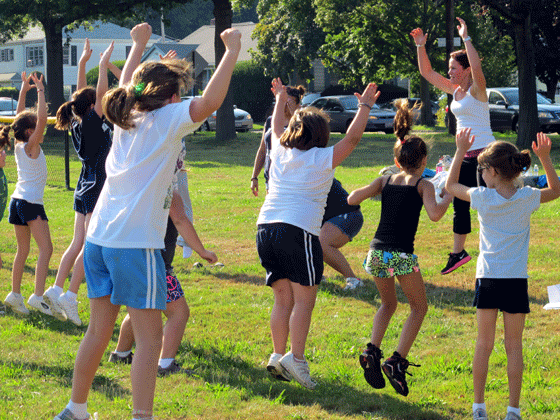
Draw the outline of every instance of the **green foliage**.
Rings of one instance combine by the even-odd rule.
[[[13,87],[0,87],[0,97],[10,97],[17,100],[19,95],[19,90]]]
[[[271,78],[264,75],[262,67],[254,61],[247,61],[236,64],[232,77],[230,88],[233,92],[233,100],[235,105],[239,108],[248,111],[251,115],[254,121],[265,121],[267,112],[271,106],[274,98],[270,91],[271,82]]]
[[[99,66],[96,66],[88,71],[86,75],[87,86],[97,86],[98,79],[99,75]],[[108,74],[108,82],[109,88],[114,87],[118,85],[118,80],[115,76],[111,71],[107,70]],[[115,66],[122,70],[125,64],[125,60],[118,60],[113,62]]]

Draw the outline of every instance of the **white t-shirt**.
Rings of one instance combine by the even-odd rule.
[[[134,118],[135,127],[128,130],[115,126],[113,144],[106,161],[107,178],[93,213],[89,226],[87,237],[88,241],[101,246],[115,248],[164,248],[164,238],[172,195],[172,179],[176,166],[177,157],[181,148],[181,138],[197,129],[200,123],[193,123],[190,117],[190,100],[167,105],[155,111],[137,113]]]
[[[24,148],[26,143],[18,141],[15,144],[15,150],[14,152],[17,169],[18,180],[14,191],[11,198],[22,199],[30,203],[43,205],[43,198],[47,177],[47,166],[45,156],[41,148],[38,158],[34,159],[30,158],[26,153]]]
[[[287,223],[305,230],[314,235],[319,236],[328,193],[331,187],[335,171],[332,169],[333,147],[321,148],[316,147],[306,151],[286,148],[280,145],[278,139],[272,136],[271,162],[269,174],[268,192],[258,218],[257,224],[273,223]]]
[[[477,262],[476,278],[528,278],[527,268],[530,233],[530,218],[532,213],[539,208],[541,195],[540,190],[529,187],[524,187],[520,189],[509,199],[504,198],[494,189],[483,187],[469,189],[471,200],[471,207],[478,211],[478,219],[480,223],[480,252]]]

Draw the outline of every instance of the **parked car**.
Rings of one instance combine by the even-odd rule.
[[[318,93],[308,93],[304,95],[301,101],[301,106],[304,107],[305,107],[311,104],[312,102],[321,97],[322,96]]]
[[[253,129],[253,120],[251,116],[248,112],[238,108],[234,104],[234,111],[235,127],[236,131],[245,132],[249,131]],[[202,130],[212,131],[216,131],[216,112],[214,112],[206,121],[201,127]]]
[[[0,115],[3,116],[15,116],[18,103],[17,100],[7,97],[0,97]]]
[[[401,98],[408,100],[408,107],[413,110],[413,118],[415,124],[419,122],[421,113],[420,106],[417,108],[413,108],[418,103],[422,103],[420,98]],[[437,118],[437,113],[439,109],[439,104],[435,101],[431,101],[431,109],[434,120]],[[392,110],[396,112],[396,108],[393,101],[378,105],[383,109]]]
[[[330,119],[330,129],[334,132],[346,132],[358,110],[358,99],[353,95],[341,95],[339,96],[326,96],[315,100],[310,105],[321,109],[329,115]],[[378,105],[374,105],[371,111],[366,127],[365,131],[382,131],[388,134],[393,134],[393,120],[396,113],[391,110],[383,110]]]
[[[517,131],[518,127],[519,111],[519,89],[515,87],[510,87],[506,88],[491,88],[487,89],[489,103],[490,117],[490,121],[492,130],[501,132],[510,130]],[[540,129],[544,132],[550,133],[555,132],[560,132],[560,105],[554,104],[541,94],[537,93],[537,104]]]

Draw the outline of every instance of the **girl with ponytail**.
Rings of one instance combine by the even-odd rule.
[[[531,165],[530,151],[526,150],[519,152],[515,145],[502,141],[492,142],[478,157],[478,167],[487,187],[471,188],[458,182],[462,159],[475,140],[469,128],[458,132],[456,139],[457,149],[446,183],[446,189],[457,198],[469,202],[472,208],[477,209],[480,226],[480,250],[477,262],[474,305],[477,309],[478,334],[473,363],[474,398],[473,415],[474,420],[488,420],[484,396],[490,355],[493,351],[498,311],[503,313],[509,394],[509,403],[505,420],[521,420],[519,405],[523,371],[522,338],[526,315],[530,311],[529,306],[527,270],[531,214],[539,208],[540,204],[554,200],[560,196],[560,181],[550,158],[551,140],[542,133],[537,133],[537,141],[532,143],[532,148],[544,167],[549,187],[540,190],[526,186],[519,188],[519,175]]]
[[[441,202],[437,204],[434,185],[421,177],[427,162],[427,145],[419,136],[408,136],[412,126],[413,117],[406,100],[397,100],[396,105],[397,111],[394,121],[394,130],[397,137],[394,147],[394,162],[401,171],[395,175],[387,175],[377,178],[369,185],[353,191],[348,197],[348,204],[357,205],[368,198],[381,194],[381,215],[377,231],[371,243],[364,265],[365,271],[372,275],[380,294],[381,304],[374,318],[371,339],[363,353],[359,357],[366,381],[374,388],[379,389],[385,386],[384,372],[397,393],[406,396],[409,392],[405,376],[408,366],[419,366],[410,363],[406,358],[420,329],[427,311],[427,302],[423,279],[418,263],[418,258],[414,253],[414,242],[421,210],[424,205],[429,217],[432,221],[438,221],[443,217],[452,199],[449,194],[445,194]],[[381,343],[398,303],[395,287],[395,276],[398,281],[410,304],[411,312],[403,327],[398,345],[392,356],[381,364],[382,357]]]

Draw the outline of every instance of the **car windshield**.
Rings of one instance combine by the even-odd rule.
[[[519,91],[520,90],[517,89],[509,91],[505,92],[502,92],[508,101],[510,103],[514,105],[519,105]],[[545,97],[538,93],[537,94],[537,104],[538,104],[548,105],[552,103]]]
[[[11,101],[7,100],[9,101],[0,101],[0,111],[10,111],[14,110],[15,111],[17,107],[17,101]]]

